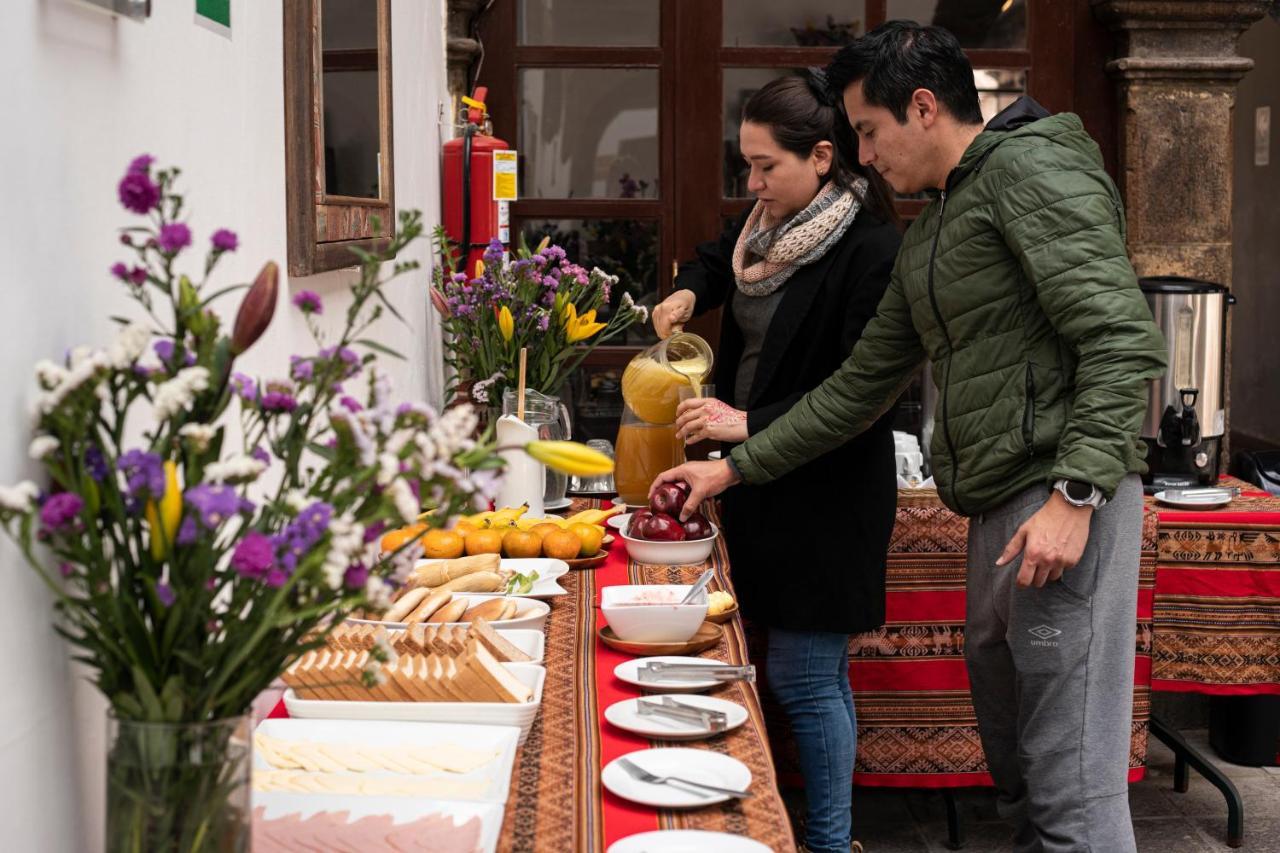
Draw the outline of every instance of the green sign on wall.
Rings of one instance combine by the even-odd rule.
[[[208,19],[229,29],[231,25],[231,0],[196,0],[196,14]]]

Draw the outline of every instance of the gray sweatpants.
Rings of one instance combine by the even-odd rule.
[[[965,653],[979,729],[989,768],[997,786],[999,811],[1017,824],[1016,853],[1124,853],[1136,850],[1128,805],[1127,776],[1130,747],[1135,648],[1137,586],[1141,544],[1142,488],[1137,475],[1122,480],[1114,499],[1093,514],[1087,547],[1079,564],[1042,588],[1016,586],[1021,559],[999,568],[994,563],[1019,526],[1049,500],[1048,487],[1033,487],[999,508],[970,519]]]

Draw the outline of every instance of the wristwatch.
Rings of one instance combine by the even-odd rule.
[[[1088,506],[1097,509],[1107,502],[1100,491],[1094,484],[1075,480],[1059,479],[1054,484],[1054,489],[1062,495],[1069,504],[1078,507],[1084,507]]]

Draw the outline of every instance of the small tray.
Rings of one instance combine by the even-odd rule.
[[[594,569],[603,563],[607,558],[608,552],[602,548],[599,552],[590,557],[564,561],[569,565],[571,570],[577,570]]]
[[[738,614],[739,608],[736,599],[733,606],[727,610],[715,615],[709,615],[706,617],[707,621],[718,624],[725,624]]]
[[[688,642],[644,642],[626,641],[619,638],[608,625],[598,629],[598,637],[606,645],[613,649],[627,653],[645,656],[660,655],[690,655],[709,649],[717,645],[725,634],[720,625],[705,621]]]

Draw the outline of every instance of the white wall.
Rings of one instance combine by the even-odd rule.
[[[233,0],[231,38],[194,24],[194,0],[160,0],[144,24],[113,18],[61,0],[5,0],[0,16],[0,154],[4,191],[0,211],[0,483],[37,475],[26,455],[32,363],[78,344],[109,341],[108,314],[135,311],[105,270],[123,256],[114,230],[129,220],[115,199],[115,185],[131,157],[144,151],[182,168],[198,242],[223,225],[240,233],[241,246],[216,277],[222,283],[249,280],[267,258],[286,266],[284,144],[303,144],[283,137],[281,3]],[[6,650],[0,710],[0,848],[49,852],[101,849],[105,708],[91,687],[69,671],[67,649],[52,632],[50,598],[5,539],[0,547],[0,649]],[[438,220],[438,104],[446,100],[442,0],[393,0],[396,199],[400,206],[423,208],[431,225]],[[426,272],[392,286],[391,297],[410,322],[408,328],[391,319],[379,332],[410,360],[389,366],[402,397],[436,401],[442,388],[438,333],[425,296]],[[272,329],[240,365],[257,374],[283,373],[289,352],[309,350],[304,328],[285,299],[304,286],[328,299],[327,319],[342,314],[348,270],[288,283]],[[425,242],[411,254],[427,261]],[[234,299],[221,310],[234,316]]]

